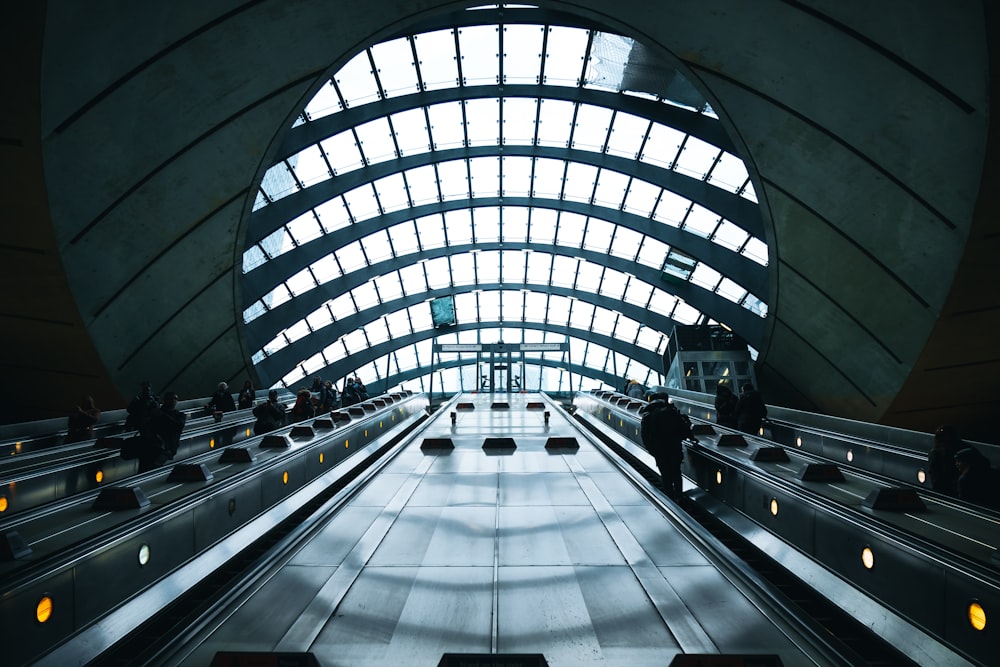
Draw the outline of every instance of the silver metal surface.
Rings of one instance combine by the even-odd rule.
[[[679,652],[776,652],[790,664],[816,664],[702,554],[640,488],[616,471],[562,413],[553,412],[551,424],[522,406],[537,396],[511,395],[511,410],[490,410],[490,397],[461,397],[475,402],[476,410],[460,412],[453,427],[444,406],[419,435],[251,597],[230,611],[215,631],[187,650],[182,665],[204,665],[217,650],[313,651],[322,665],[436,665],[444,652],[543,653],[550,665],[665,665]],[[276,615],[272,628],[255,621],[253,638],[230,627],[286,602],[289,590],[295,590],[296,601]],[[544,449],[547,436],[580,436],[580,450],[551,454]],[[482,450],[485,437],[514,437],[516,449],[495,453]],[[421,438],[451,437],[455,450],[419,450]]]

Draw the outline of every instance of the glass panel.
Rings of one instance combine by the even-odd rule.
[[[558,228],[557,245],[575,248],[581,248],[583,240],[587,218],[579,214],[564,212],[559,216]]]
[[[348,130],[321,141],[320,143],[333,169],[335,174],[341,174],[361,168],[364,164],[353,133]]]
[[[533,252],[528,254],[527,261],[528,268],[527,273],[529,282],[537,284],[546,285],[549,283],[553,256],[548,253]]]
[[[713,291],[721,279],[721,274],[713,269],[703,262],[699,262],[691,275],[691,281],[692,283]]]
[[[447,235],[448,244],[452,246],[470,244],[472,241],[472,213],[470,209],[461,209],[459,210],[446,212],[443,219]]]
[[[650,125],[650,120],[622,112],[615,114],[611,134],[607,147],[606,153],[636,160],[647,130]]]
[[[500,159],[496,157],[479,157],[468,160],[471,177],[472,194],[473,198],[494,198],[500,196]]]
[[[591,217],[587,219],[586,231],[586,235],[583,241],[583,248],[602,253],[607,253],[611,244],[611,239],[615,229],[615,225],[597,218]]]
[[[366,264],[360,241],[354,241],[339,248],[334,253],[343,271],[347,274],[359,269],[364,268]]]
[[[369,281],[351,290],[353,298],[360,312],[379,304],[378,296],[375,290],[373,282]]]
[[[395,253],[398,255],[404,255],[417,251],[417,238],[415,225],[412,220],[392,226],[387,230]]]
[[[660,187],[644,181],[634,179],[629,186],[629,189],[624,202],[624,210],[625,212],[646,217],[651,217],[660,193],[662,189]]]
[[[705,178],[715,159],[721,153],[720,149],[693,136],[689,136],[677,164],[674,168],[676,171],[701,180]]]
[[[388,122],[384,116],[354,127],[360,142],[361,150],[368,164],[374,164],[386,161],[397,157]]]
[[[563,325],[567,323],[569,316],[569,311],[571,300],[565,297],[557,295],[552,295],[549,299],[546,320],[549,323]]]
[[[437,167],[441,192],[444,201],[469,198],[468,172],[465,160],[438,163]]]
[[[577,271],[578,260],[574,258],[558,255],[553,256],[552,284],[564,287],[572,287]]]
[[[486,25],[462,27],[458,30],[459,38],[459,49],[461,56],[461,68],[463,79],[463,85],[471,86],[478,85],[496,85],[499,81],[498,26]]]
[[[445,257],[428,260],[425,264],[425,271],[430,289],[441,289],[451,286],[451,272],[449,266],[449,259]],[[457,268],[467,264],[466,256],[457,256],[452,259]],[[470,271],[471,267],[467,266],[465,270]]]
[[[526,242],[528,231],[528,209],[521,207],[502,207],[501,212],[501,237],[504,242],[511,242],[522,243]]]
[[[659,222],[675,227],[679,227],[681,220],[683,220],[692,205],[691,201],[667,190],[663,190],[658,204],[654,213],[653,218]]]
[[[416,72],[410,41],[406,38],[401,38],[378,44],[371,47],[372,56],[376,65],[379,79],[386,97],[393,97],[418,92]]]
[[[296,176],[303,186],[307,187],[329,179],[332,175],[329,170],[318,145],[313,145],[302,150],[296,155],[289,159]]]
[[[500,279],[500,253],[496,251],[475,253],[476,277],[476,282],[481,283],[499,283]]]
[[[695,203],[685,220],[682,228],[686,231],[693,233],[704,238],[708,238],[713,234],[721,219],[719,215]]]
[[[673,128],[657,123],[653,123],[650,129],[649,135],[640,157],[640,161],[664,168],[670,169],[685,135],[681,132]]]
[[[314,209],[319,218],[324,230],[328,234],[339,229],[347,227],[351,224],[349,213],[341,197],[337,197],[323,203]]]
[[[380,298],[383,303],[398,299],[403,296],[403,291],[399,276],[395,271],[376,278],[374,282]]]
[[[580,260],[576,277],[576,290],[588,293],[595,293],[599,290],[601,275],[603,271],[603,267],[593,263],[582,260]]]
[[[306,106],[304,111],[310,119],[315,120],[337,112],[341,109],[341,105],[335,89],[331,81],[327,81],[323,86],[313,97]]]
[[[362,330],[355,330],[344,335],[342,340],[349,354],[353,354],[364,351],[368,346]]]
[[[534,166],[534,176],[532,184],[532,192],[534,197],[553,198],[559,198],[562,192],[564,175],[566,163],[562,161],[550,159],[536,159]]]
[[[243,255],[242,270],[244,274],[249,272],[265,263],[268,259],[259,246],[255,245],[246,250]]]
[[[461,102],[456,101],[432,105],[427,108],[434,150],[440,150],[461,147],[465,145],[465,136]]]
[[[534,208],[531,211],[530,230],[530,239],[533,243],[542,244],[553,244],[558,216],[558,212],[551,209],[544,209]]]
[[[466,122],[466,130],[470,146],[495,146],[499,144],[500,127],[499,122],[499,98],[465,100]]]
[[[531,193],[531,177],[532,159],[523,157],[504,157],[501,164],[502,172],[502,179],[501,184],[503,188],[502,196],[511,196],[528,197]]]
[[[363,50],[359,53],[337,72],[335,81],[345,101],[348,108],[357,106],[378,100],[379,92],[372,72],[367,50]]]
[[[736,193],[747,180],[748,176],[746,168],[742,160],[731,153],[723,152],[722,157],[709,175],[708,182],[729,192]]]
[[[368,260],[372,264],[392,258],[391,248],[386,231],[381,230],[362,238],[361,243]]]
[[[633,44],[632,39],[618,35],[601,32],[595,32],[585,78],[585,87],[589,87],[620,92],[625,70]]]
[[[580,29],[551,26],[548,30],[544,68],[544,83],[548,85],[567,86],[578,86],[583,69],[584,59],[588,38],[588,31]]]
[[[746,246],[742,252],[744,256],[762,265],[767,266],[768,262],[768,249],[765,243],[759,239],[752,237],[747,241]]]
[[[366,183],[356,188],[344,193],[343,197],[354,221],[359,222],[379,215],[374,189],[372,183]]]
[[[545,321],[546,308],[548,299],[544,293],[536,292],[530,292],[525,295],[525,320],[529,322],[534,322],[541,323]]]
[[[572,162],[567,165],[565,187],[563,195],[566,200],[590,203],[598,171],[598,167]]]
[[[737,226],[724,219],[711,239],[716,243],[731,250],[738,251],[749,238],[749,234]]]
[[[384,212],[388,213],[409,208],[410,204],[408,200],[406,184],[401,173],[397,173],[378,180],[373,183],[378,196],[378,202]]]
[[[289,195],[299,189],[295,180],[285,163],[281,162],[268,169],[261,182],[261,190],[265,192],[267,196],[271,201],[275,201]]]
[[[643,239],[643,235],[630,229],[618,226],[611,249],[612,255],[624,258],[630,260],[634,260],[639,252],[640,246]]]
[[[599,205],[617,209],[621,207],[625,197],[627,187],[629,183],[629,176],[618,172],[602,169],[599,174],[597,185],[594,196],[594,203]]]
[[[643,238],[642,246],[636,259],[638,263],[658,269],[662,267],[667,253],[669,249],[669,246],[656,239],[647,236]]]
[[[412,155],[425,153],[430,150],[430,139],[427,128],[425,115],[422,109],[412,109],[391,115],[391,123],[401,155]]]
[[[425,90],[429,91],[455,87],[458,83],[457,59],[456,61],[454,31],[449,29],[434,32],[424,33],[414,36],[414,40]]]
[[[433,166],[429,165],[405,171],[405,176],[411,198],[415,206],[426,204],[439,201],[439,194],[437,180],[437,175]]]
[[[747,290],[742,287],[738,284],[727,278],[723,278],[717,290],[718,293],[729,300],[735,303],[739,303],[747,293]]]
[[[570,326],[585,331],[589,331],[593,323],[594,311],[594,306],[583,301],[579,300],[574,300],[570,314]]]
[[[508,145],[533,145],[535,136],[538,100],[527,98],[503,98],[503,144]]]
[[[564,148],[568,146],[572,128],[575,105],[571,102],[559,100],[543,99],[539,102],[538,145]]]
[[[575,130],[572,139],[572,147],[583,150],[601,152],[607,139],[613,113],[611,109],[589,105],[581,104],[577,113]]]
[[[323,284],[341,275],[340,269],[332,255],[328,255],[310,265],[319,284]]]
[[[423,293],[427,290],[423,264],[419,263],[399,268],[399,272],[402,286],[407,295],[414,295]]]
[[[503,43],[504,47],[503,64],[504,82],[510,84],[538,84],[542,53],[542,42],[544,31],[543,26],[523,25],[508,25],[504,27]]]
[[[502,291],[501,306],[501,316],[505,324],[510,323],[519,323],[523,321],[522,315],[524,311],[524,299],[521,292],[509,290]]]

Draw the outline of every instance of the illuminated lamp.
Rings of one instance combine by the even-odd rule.
[[[549,437],[546,442],[545,447],[547,449],[571,449],[575,450],[579,449],[579,444],[576,437],[570,436],[564,437]]]
[[[778,502],[776,498],[771,498],[769,505],[769,510],[772,516],[777,516],[779,510],[779,506]]]
[[[36,606],[36,620],[40,623],[45,623],[50,619],[53,612],[53,601],[51,597],[45,594],[39,601]]]
[[[973,601],[969,603],[968,612],[968,617],[970,624],[975,630],[980,631],[984,630],[986,626],[986,611],[978,601]]]
[[[700,423],[692,425],[692,431],[693,435],[713,435],[717,433],[713,426],[709,424]]]
[[[171,472],[167,478],[169,482],[203,482],[213,480],[213,475],[204,464],[177,464],[172,468]]]
[[[425,450],[434,449],[438,450],[443,449],[454,449],[453,439],[445,437],[446,438],[424,438],[420,446],[420,450]]]
[[[724,434],[718,439],[717,446],[720,447],[743,447],[747,446],[746,440],[744,438],[742,434]]]
[[[262,439],[259,445],[260,448],[269,449],[274,449],[287,448],[291,447],[292,443],[288,435],[282,434],[267,434]]]
[[[269,666],[294,667],[320,667],[320,664],[312,652],[297,653],[289,652],[243,652],[221,651],[216,653],[210,665],[212,667],[254,667]]]
[[[841,482],[845,480],[838,466],[834,464],[828,464],[810,463],[803,466],[799,471],[797,478],[803,481],[834,482]]]
[[[872,490],[862,502],[862,506],[871,509],[883,510],[914,511],[926,510],[925,506],[915,491],[907,488],[880,488]]]
[[[486,437],[484,441],[482,448],[486,450],[495,449],[515,449],[516,447],[515,439],[508,437]]]
[[[872,550],[868,545],[862,551],[862,563],[865,569],[871,570],[874,566],[874,554]]]
[[[493,402],[491,405],[491,409],[495,410],[498,409],[509,409],[510,407],[509,402]]]
[[[219,459],[219,463],[251,463],[256,461],[256,457],[248,448],[242,447],[230,447],[225,449]]]
[[[788,462],[789,458],[784,448],[779,446],[760,446],[751,454],[750,459],[758,462]]]
[[[9,502],[6,496],[0,495],[0,513],[5,512],[9,506]]]
[[[92,506],[93,509],[102,511],[113,510],[138,509],[149,505],[150,501],[139,486],[131,487],[107,487],[102,490]]]
[[[151,557],[151,552],[149,544],[142,544],[139,549],[137,553],[137,559],[140,566],[144,566],[148,564]]]
[[[32,549],[19,533],[15,529],[0,533],[0,560],[9,561],[26,557],[32,553]]]
[[[926,484],[927,474],[923,469],[919,469],[917,473],[917,479],[920,484]]]
[[[298,425],[291,428],[289,436],[293,438],[301,438],[305,439],[314,437],[315,433],[312,427],[307,425]]]

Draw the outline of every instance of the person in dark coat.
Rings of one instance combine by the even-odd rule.
[[[668,497],[676,500],[680,498],[683,490],[682,484],[681,465],[683,461],[683,440],[688,439],[695,440],[692,433],[690,421],[670,402],[668,394],[658,393],[651,396],[652,400],[640,411],[642,415],[640,433],[644,447],[654,458],[661,477],[661,487]]]
[[[302,422],[315,416],[315,408],[312,399],[311,393],[309,389],[302,389],[297,392],[296,401],[290,412],[291,420],[295,422]]]
[[[988,507],[996,508],[1000,505],[994,472],[991,467],[989,460],[977,450],[971,447],[967,447],[958,451],[954,457],[956,467],[959,474],[957,481],[957,493],[959,498],[968,502]]]
[[[238,401],[238,409],[242,410],[252,408],[255,398],[255,390],[251,380],[247,379],[244,384],[239,394]]]
[[[934,432],[934,443],[928,455],[928,472],[931,488],[936,491],[956,496],[957,491],[958,471],[956,467],[955,454],[964,447],[956,429],[949,425],[942,425]]]
[[[752,384],[743,384],[741,393],[736,405],[735,414],[738,429],[744,433],[756,435],[759,433],[763,419],[767,417],[767,409],[759,393]]]
[[[139,430],[140,447],[139,452],[139,472],[144,472],[161,466],[174,457],[179,446],[180,435],[186,421],[187,415],[177,409],[177,394],[173,392],[165,392],[162,404],[150,412]]]
[[[228,390],[228,384],[225,382],[219,382],[217,389],[213,394],[207,407],[208,414],[216,412],[231,412],[236,410],[236,405],[232,395]]]
[[[728,384],[720,383],[717,387],[715,402],[716,415],[717,423],[721,426],[732,428],[737,428],[736,410],[739,399],[730,388]]]
[[[67,434],[64,440],[64,444],[79,442],[93,439],[93,427],[100,420],[101,412],[96,406],[92,397],[86,396],[68,417]]]
[[[257,418],[254,427],[254,435],[261,435],[275,430],[286,424],[286,413],[285,406],[278,402],[278,396],[277,391],[272,389],[268,394],[268,401],[260,404],[253,409],[253,414]]]
[[[159,405],[158,399],[152,390],[151,385],[148,381],[142,381],[140,388],[139,393],[132,399],[127,407],[127,415],[124,425],[124,430],[129,431],[138,430],[145,421],[150,413],[157,409]]]

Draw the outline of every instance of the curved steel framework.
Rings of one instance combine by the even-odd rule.
[[[767,293],[767,246],[750,176],[710,106],[680,72],[628,37],[552,21],[550,14],[522,9],[503,13],[479,10],[451,16],[455,23],[392,39],[361,51],[326,82],[279,141],[278,159],[264,176],[247,228],[242,287],[246,338],[263,383],[292,385],[313,374],[336,380],[357,373],[370,384],[387,389],[407,381],[428,389],[432,342],[570,342],[570,354],[526,353],[532,371],[523,388],[552,391],[575,389],[622,384],[623,377],[658,384],[662,351],[673,324],[722,322],[756,346],[762,339],[767,308],[759,296]],[[435,363],[434,386],[447,392],[478,389],[474,354]],[[426,301],[449,294],[455,298],[458,325],[434,329]]]

